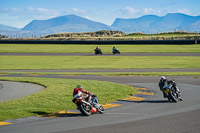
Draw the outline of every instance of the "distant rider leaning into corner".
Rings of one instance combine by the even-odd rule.
[[[118,48],[117,48],[114,46],[113,45],[112,52],[118,51]]]
[[[96,95],[94,95],[94,94],[89,92],[89,91],[84,90],[81,85],[77,85],[76,89],[75,87],[73,93],[73,97],[78,97],[76,96],[81,97],[83,97],[86,101],[90,103],[96,108],[98,108],[99,105],[98,102]],[[88,94],[89,96],[88,97],[83,95],[82,93]]]
[[[163,87],[170,84],[173,86],[174,86],[174,87],[178,93],[179,94],[179,98],[182,102],[183,99],[179,89],[176,85],[176,82],[172,80],[168,80],[163,76],[161,76],[159,83],[160,90],[163,92],[163,97],[166,98],[166,94],[164,92]]]
[[[100,51],[101,49],[97,46],[95,50],[96,51]]]

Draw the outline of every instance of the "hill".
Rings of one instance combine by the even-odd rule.
[[[101,23],[92,21],[85,18],[80,17],[75,15],[65,15],[67,16],[62,16],[46,20],[34,20],[23,28],[22,31],[30,31],[35,33],[46,34],[58,33],[65,32],[88,32],[102,30],[109,30],[110,28],[109,26]]]
[[[79,39],[86,40],[91,40],[89,39],[93,40],[101,38],[119,37],[124,37],[126,34],[120,31],[103,30],[102,30],[101,31],[91,32],[74,33],[61,33],[48,35],[43,37],[43,38],[56,39],[74,40],[81,40]]]
[[[5,25],[0,24],[0,30],[1,38],[4,38],[2,36],[6,35],[17,34],[21,31],[19,30],[21,29],[13,27]]]
[[[170,13],[166,15],[161,17],[153,15],[146,15],[139,18],[131,19],[125,19],[117,18],[111,26],[115,29],[122,31],[126,33],[137,32],[152,33],[167,32],[179,30],[194,32],[200,32],[200,16],[189,16],[184,14],[178,13]]]
[[[0,24],[0,31],[19,31],[21,29],[13,27],[5,25]]]

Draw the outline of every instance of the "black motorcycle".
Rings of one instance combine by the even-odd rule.
[[[115,49],[111,52],[114,54],[120,54],[120,51],[117,49]]]
[[[95,49],[94,52],[95,50],[95,55],[99,54],[102,55],[103,54],[101,50],[102,49]]]
[[[172,102],[170,101],[175,102],[182,101],[183,100],[179,89],[178,86],[173,85],[175,84],[170,83],[169,84],[164,86],[163,89],[164,95],[165,93],[166,99],[167,97],[170,102]]]

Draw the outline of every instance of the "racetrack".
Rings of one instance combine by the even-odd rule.
[[[120,133],[125,132],[130,133],[134,132],[135,133],[145,132],[152,133],[157,133],[164,132],[162,133],[176,132],[180,133],[185,132],[199,133],[200,129],[200,96],[199,98],[200,90],[200,76],[168,76],[167,79],[175,79],[179,86],[181,90],[183,97],[184,101],[176,103],[170,103],[162,97],[162,93],[160,91],[158,87],[159,76],[107,76],[87,75],[71,76],[55,74],[46,74],[41,75],[36,75],[33,77],[47,78],[55,78],[78,79],[97,80],[104,81],[108,81],[131,85],[140,88],[147,88],[155,92],[155,95],[143,101],[126,101],[122,100],[114,102],[122,105],[123,106],[107,109],[105,114],[96,114],[88,117],[84,117],[80,114],[68,115],[60,117],[52,118],[46,118],[32,117],[28,119],[20,119],[17,121],[13,120],[9,120],[6,122],[17,123],[9,125],[0,126],[0,132],[5,133],[47,133],[51,132],[58,133],[82,133],[89,132],[102,133],[100,132],[113,133],[111,132]],[[145,71],[143,72],[154,71],[158,72],[161,71],[199,71],[199,68],[196,69],[142,69],[138,71]],[[18,74],[8,74],[1,76],[16,77],[32,77],[34,75]],[[111,71],[113,70],[87,70],[93,72]],[[120,71],[131,71],[129,70],[116,70],[113,72]],[[71,70],[54,70],[57,71],[73,71]],[[30,70],[16,70],[21,72]],[[86,71],[86,70],[78,70],[77,72]],[[33,71],[43,71],[41,70],[31,70]],[[133,69],[132,71],[137,71],[137,69]],[[3,71],[11,71],[9,70],[0,70]],[[50,72],[53,70],[46,70]],[[74,69],[73,72],[76,72]]]
[[[157,83],[159,79],[159,77],[150,76],[146,77],[145,76],[139,77],[130,76],[126,77],[98,76],[90,76],[85,75],[81,76],[68,76],[61,78],[83,79],[95,80],[110,81],[132,85],[141,88],[147,88],[155,92],[154,96],[144,101],[138,102],[119,101],[116,103],[123,103],[123,106],[108,109],[105,114],[96,114],[89,117],[84,117],[80,115],[72,115],[64,117],[48,118],[39,120],[35,118],[26,119],[22,120],[17,124],[2,126],[0,128],[0,132],[7,133],[23,133],[30,132],[28,133],[61,132],[83,132],[90,131],[94,129],[96,133],[105,132],[134,132],[148,132],[157,133],[161,131],[159,127],[163,127],[162,128],[162,132],[199,132],[200,122],[199,118],[200,114],[200,86],[199,77],[188,76],[184,76],[168,77],[169,78],[174,78],[178,82],[182,92],[184,100],[183,102],[174,103],[170,103],[162,97],[162,93],[159,91]],[[44,77],[60,78],[59,75],[45,75]]]

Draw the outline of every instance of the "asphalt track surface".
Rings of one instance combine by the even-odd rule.
[[[35,93],[44,89],[46,87],[44,87],[40,85],[27,83],[19,82],[12,82],[4,81],[0,81],[0,102],[8,101],[11,100],[23,97],[29,95],[33,93]]]
[[[109,81],[124,84],[128,84],[140,88],[147,88],[154,91],[155,95],[143,101],[135,102],[137,101],[116,101],[116,103],[122,103],[122,106],[113,108],[107,109],[105,114],[96,114],[88,117],[84,117],[78,114],[67,116],[52,118],[38,119],[34,118],[30,119],[23,119],[18,123],[10,125],[0,126],[0,132],[5,133],[47,133],[51,132],[58,133],[80,133],[91,132],[100,133],[104,132],[109,133],[120,133],[124,132],[129,133],[161,133],[159,132],[166,133],[172,132],[181,133],[199,133],[200,129],[200,76],[168,76],[167,79],[174,79],[177,81],[182,93],[184,101],[176,103],[171,103],[164,99],[158,87],[159,76],[104,76],[90,75],[68,76],[48,74],[46,75],[39,75],[34,77],[47,78],[54,78],[77,79],[97,80],[104,81]],[[15,77],[32,77],[34,76],[23,74],[9,74],[2,76]],[[159,71],[161,70],[149,69],[144,69],[143,71]],[[199,69],[188,69],[194,71],[199,71]],[[166,69],[166,71],[170,71],[174,69]],[[184,69],[180,70],[184,72]]]

